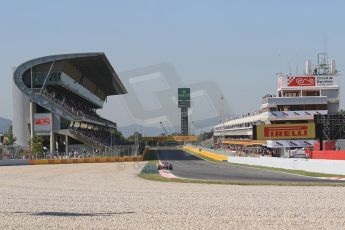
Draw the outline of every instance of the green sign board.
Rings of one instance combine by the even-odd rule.
[[[190,88],[178,88],[178,101],[190,101]]]

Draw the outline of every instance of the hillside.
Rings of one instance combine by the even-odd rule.
[[[12,123],[11,120],[3,118],[0,117],[0,132],[7,132]]]

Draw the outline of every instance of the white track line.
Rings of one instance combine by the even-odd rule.
[[[345,178],[341,177],[315,177],[317,178],[327,180],[344,181],[345,181]]]

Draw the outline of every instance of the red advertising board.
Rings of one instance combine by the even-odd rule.
[[[50,118],[35,118],[35,125],[50,125],[51,121],[50,123]]]
[[[52,115],[49,113],[35,113],[34,116],[34,131],[37,132],[41,133],[42,132],[47,132],[51,131],[52,127]]]
[[[304,76],[300,77],[288,77],[287,82],[288,87],[294,87],[316,86],[316,81],[314,76]]]

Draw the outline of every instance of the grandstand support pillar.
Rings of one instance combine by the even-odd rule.
[[[65,152],[66,156],[69,156],[69,138],[67,134],[65,136]]]
[[[53,68],[55,63],[55,61],[53,61],[46,76],[41,88],[40,93],[42,96],[42,93],[48,79]]]
[[[50,137],[50,153],[53,154],[55,153],[55,136],[53,130],[51,130]]]
[[[29,104],[30,108],[29,107],[30,111],[30,138],[32,139],[34,136],[34,104],[31,100]]]

